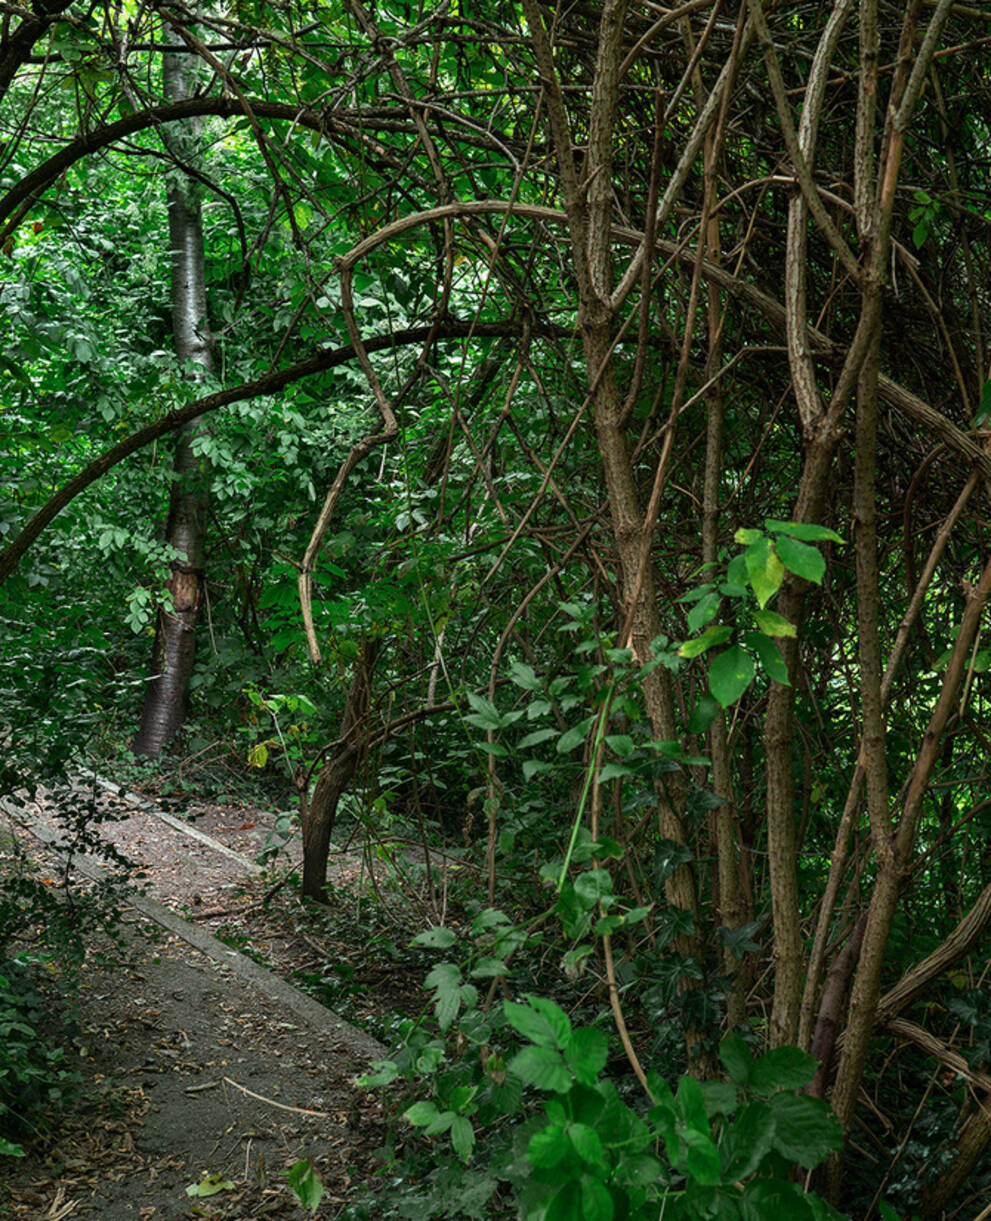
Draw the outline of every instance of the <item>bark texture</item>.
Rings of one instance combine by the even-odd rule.
[[[139,730],[133,743],[134,754],[157,758],[180,729],[186,713],[186,695],[195,657],[195,628],[204,595],[204,543],[207,508],[206,472],[193,444],[202,424],[193,420],[177,432],[166,541],[176,553],[156,629],[150,680],[146,691]],[[169,138],[168,147],[176,163],[167,193],[171,258],[171,310],[176,357],[187,378],[194,383],[214,368],[212,348],[206,325],[206,301],[202,215],[198,185],[182,168],[195,156],[195,130],[185,130]],[[183,100],[191,91],[187,55],[167,53],[163,57],[163,84],[166,101]]]

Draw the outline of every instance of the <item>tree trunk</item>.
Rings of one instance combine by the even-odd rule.
[[[303,871],[301,895],[320,903],[327,903],[326,876],[330,842],[340,798],[353,780],[362,757],[367,736],[367,720],[374,667],[383,643],[378,639],[365,639],[355,660],[338,739],[338,749],[323,766],[317,778],[311,798],[302,797]]]
[[[194,453],[194,440],[201,426],[198,420],[183,427],[176,437],[166,541],[177,553],[166,588],[166,600],[159,613],[152,659],[151,676],[145,695],[140,727],[132,745],[135,754],[157,758],[182,724],[185,715],[186,693],[195,657],[195,627],[204,591],[204,541],[207,507],[205,462]],[[196,157],[196,130],[190,123],[177,135],[171,134],[165,143],[177,163],[167,191],[171,261],[172,320],[176,355],[185,377],[195,382],[215,369],[211,342],[205,328],[206,306],[202,220],[198,183],[181,168]],[[166,52],[163,56],[163,91],[167,102],[190,97],[190,56]],[[173,41],[166,26],[165,40]]]

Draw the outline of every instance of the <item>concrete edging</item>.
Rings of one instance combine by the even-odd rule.
[[[387,1048],[372,1036],[351,1024],[252,959],[225,945],[210,933],[182,917],[154,899],[131,893],[125,900],[130,907],[222,966],[230,969],[234,975],[256,987],[274,1002],[314,1029],[337,1038],[356,1054],[370,1060],[384,1059],[388,1054]],[[39,840],[71,862],[84,876],[97,881],[106,880],[109,871],[85,858],[69,852],[60,844],[58,835],[6,798],[0,798],[0,809]]]

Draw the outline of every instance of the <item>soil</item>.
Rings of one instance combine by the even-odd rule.
[[[385,1132],[380,1098],[361,1089],[355,1079],[369,1064],[368,1037],[344,1026],[320,1030],[273,1002],[272,995],[171,934],[148,941],[148,922],[132,911],[127,959],[109,970],[96,959],[82,970],[78,1067],[84,1078],[83,1100],[52,1137],[29,1146],[26,1159],[6,1160],[0,1190],[0,1216],[37,1221],[89,1216],[105,1221],[165,1221],[194,1217],[228,1221],[339,1217],[374,1173]],[[334,948],[311,935],[288,902],[280,907],[272,894],[295,864],[292,847],[278,859],[277,872],[260,872],[251,862],[274,829],[275,815],[248,807],[204,804],[186,811],[192,826],[228,849],[228,853],[190,836],[153,813],[154,804],[101,791],[96,801],[105,817],[104,836],[137,861],[149,894],[205,929],[237,928],[239,941],[287,977],[305,968],[324,970]],[[290,1166],[307,1159],[324,1184],[324,1196],[315,1214],[300,1207],[286,1181]],[[359,893],[369,880],[359,853],[335,853],[329,877],[339,892]],[[58,813],[93,798],[90,792],[43,794],[24,811],[41,823],[56,826]],[[10,830],[41,868],[55,872],[58,859],[14,821]],[[399,974],[392,1000],[419,986]],[[340,947],[340,961],[360,953],[361,946]]]

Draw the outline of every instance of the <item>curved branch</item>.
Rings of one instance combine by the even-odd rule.
[[[354,346],[348,345],[339,348],[319,350],[311,356],[286,368],[268,373],[259,378],[194,400],[168,413],[106,450],[63,486],[37,511],[0,555],[0,584],[12,573],[27,550],[51,522],[75,497],[134,452],[191,421],[229,404],[279,392],[288,386],[309,376],[347,363],[356,357]],[[522,333],[522,325],[513,323],[476,323],[451,320],[439,324],[411,328],[363,341],[368,352],[422,343],[432,334],[437,338],[497,337]],[[572,333],[564,328],[536,328],[539,333],[557,337]]]
[[[83,132],[23,178],[5,194],[0,203],[0,222],[6,222],[0,230],[0,243],[12,232],[44,191],[56,181],[65,171],[82,158],[145,130],[198,117],[245,117],[245,107],[238,99],[230,97],[198,97],[147,108],[88,132]],[[318,111],[296,105],[246,99],[254,116],[291,123],[321,133],[354,134],[350,125],[329,111]]]

